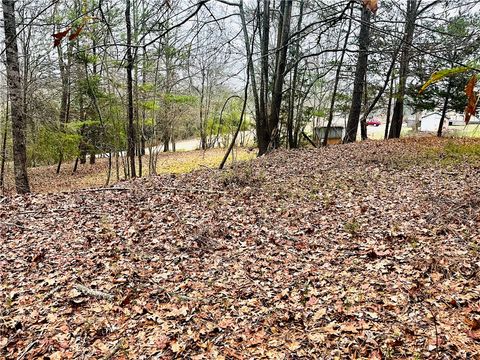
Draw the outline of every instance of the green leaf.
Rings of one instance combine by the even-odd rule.
[[[419,91],[419,94],[423,92],[426,88],[432,84],[437,82],[447,77],[457,74],[466,72],[472,70],[472,68],[463,66],[452,68],[440,70],[433,73],[428,81],[423,85]]]

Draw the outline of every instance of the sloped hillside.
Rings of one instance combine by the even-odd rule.
[[[438,358],[480,358],[480,141],[413,139],[399,141],[361,143],[316,150],[280,151],[226,171],[206,170],[184,175],[166,175],[122,183],[110,188],[0,199],[0,358],[13,359],[187,359]]]

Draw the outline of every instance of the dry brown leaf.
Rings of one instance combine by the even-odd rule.
[[[470,330],[474,331],[479,330],[480,330],[480,320],[477,319],[473,319],[466,317],[464,321],[470,328]]]
[[[363,0],[363,5],[371,11],[372,13],[376,13],[376,12],[378,9],[378,0]]]
[[[477,96],[475,93],[475,87],[477,80],[477,75],[472,75],[465,88],[465,92],[467,96],[467,105],[465,109],[465,123],[468,124],[472,115],[473,117],[476,113],[476,108],[478,101]]]

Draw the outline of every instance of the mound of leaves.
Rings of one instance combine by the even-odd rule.
[[[280,151],[223,172],[209,169],[185,175],[158,176],[118,184],[110,188],[0,199],[0,359],[162,359],[185,358],[193,359],[402,358],[478,358],[480,354],[480,195],[479,191],[480,159],[476,156],[444,163],[444,147],[461,140],[414,139],[397,141],[360,143],[313,150]]]

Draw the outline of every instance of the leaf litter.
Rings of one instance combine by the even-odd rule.
[[[184,358],[195,359],[400,358],[480,358],[480,194],[479,190],[480,158],[475,156],[446,162],[444,149],[451,143],[480,146],[478,140],[415,139],[363,143],[312,150],[280,151],[225,171],[203,170],[183,175],[163,175],[124,182],[101,191],[82,191],[9,197],[0,203],[0,359],[165,359]]]

